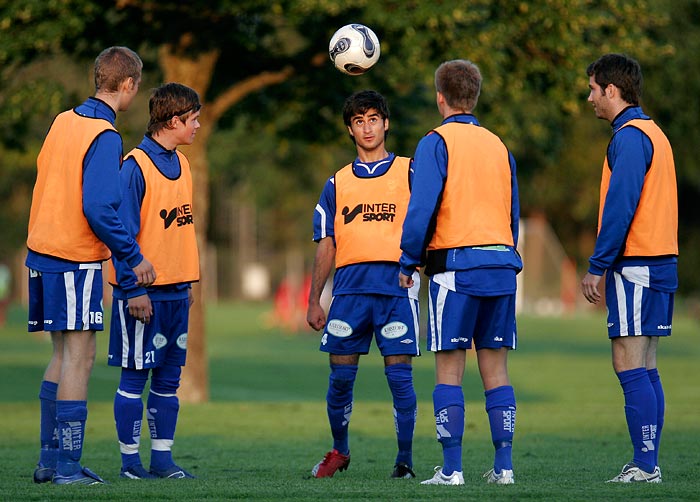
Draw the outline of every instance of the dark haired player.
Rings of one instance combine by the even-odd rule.
[[[412,442],[416,417],[416,397],[413,385],[411,359],[418,354],[418,272],[414,273],[417,284],[408,291],[399,287],[397,281],[400,234],[410,192],[410,159],[396,156],[384,148],[389,126],[389,109],[383,96],[373,91],[359,91],[346,100],[343,112],[344,122],[357,150],[357,158],[329,179],[323,190],[313,218],[314,239],[318,244],[313,269],[307,320],[312,329],[323,330],[320,350],[329,353],[330,373],[327,397],[327,410],[334,446],[312,470],[314,478],[332,477],[337,470],[346,470],[350,462],[348,430],[353,403],[353,391],[360,355],[368,353],[373,337],[384,359],[386,378],[393,397],[398,450],[392,478],[413,478],[412,461]],[[327,318],[320,302],[321,293],[334,265],[333,298]]]

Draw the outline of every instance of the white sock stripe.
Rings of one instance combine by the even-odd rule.
[[[120,453],[122,454],[129,455],[138,454],[139,450],[139,442],[138,442],[131,444],[127,444],[120,441],[119,443],[120,449]]]
[[[162,397],[176,397],[176,395],[175,393],[169,394],[164,394],[153,391],[155,390],[150,390],[149,392],[155,395]]]
[[[174,440],[172,439],[157,439],[151,438],[151,446],[152,450],[161,451],[171,451]]]
[[[118,388],[117,393],[118,394],[126,398],[133,399],[141,399],[141,394],[137,394],[129,393]]]

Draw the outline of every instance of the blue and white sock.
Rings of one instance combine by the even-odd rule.
[[[385,367],[385,373],[393,398],[395,427],[397,436],[398,452],[395,463],[402,462],[412,467],[412,445],[417,413],[417,399],[413,384],[411,364],[395,364]]]
[[[658,460],[660,441],[664,422],[665,410],[665,397],[663,388],[658,371],[656,368],[647,371],[650,381],[655,392],[657,404],[657,421],[656,436],[654,441],[655,449],[655,465],[659,465]]]
[[[57,426],[60,438],[58,450],[56,473],[62,476],[70,476],[78,472],[82,469],[80,462],[82,455],[84,437],[85,425],[88,413],[87,408],[87,402],[83,400],[70,401],[66,400],[56,400]]]
[[[434,389],[433,397],[435,420],[438,440],[441,444],[443,451],[443,462],[442,473],[449,476],[455,471],[462,471],[462,440],[464,431],[465,415],[465,408],[462,387],[442,384],[437,384]]]
[[[40,452],[39,463],[42,467],[56,469],[58,450],[58,433],[56,415],[56,398],[58,383],[46,381],[42,381],[39,395],[40,403],[40,442],[41,448]]]
[[[114,415],[122,462],[122,468],[126,469],[142,464],[139,451],[144,406],[142,399],[142,393],[149,374],[149,370],[136,370],[124,368],[122,370],[120,383],[114,399]]]
[[[512,459],[512,443],[514,434],[516,417],[516,403],[514,393],[512,386],[500,386],[485,392],[485,407],[489,419],[492,441],[495,449],[494,466],[494,472],[499,473],[504,469],[509,470],[513,470]]]
[[[152,447],[150,465],[152,469],[160,471],[167,470],[175,465],[172,456],[172,449],[179,410],[179,400],[175,392],[179,386],[181,367],[167,365],[153,370],[151,387],[147,402],[147,416],[151,437],[151,443]]]
[[[624,371],[617,374],[624,393],[625,405],[625,412],[628,428],[634,451],[633,462],[645,472],[653,472],[656,465],[655,454],[655,444],[657,425],[657,405],[656,394],[648,376],[646,368],[641,367],[635,369]]]
[[[329,378],[329,385],[326,398],[327,402],[327,412],[330,426],[333,438],[333,448],[345,455],[349,454],[349,422],[352,414],[353,396],[353,389],[358,367],[357,365],[340,365],[330,364],[331,372]]]

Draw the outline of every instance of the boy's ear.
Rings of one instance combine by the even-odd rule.
[[[120,86],[122,91],[129,91],[134,88],[135,83],[133,77],[127,77],[127,78],[123,80]]]

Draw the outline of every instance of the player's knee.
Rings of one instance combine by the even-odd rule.
[[[128,368],[122,368],[121,376],[119,385],[119,389],[130,394],[141,395],[145,387],[149,373],[148,369],[137,370]]]
[[[153,369],[151,388],[153,391],[159,394],[175,394],[179,388],[181,372],[181,366],[167,365],[167,364]]]
[[[395,364],[390,366],[385,367],[385,373],[390,390],[391,390],[394,402],[396,408],[411,408],[415,406],[417,400],[413,384],[412,367],[410,364]]]
[[[329,392],[333,392],[341,394],[352,392],[358,368],[358,365],[331,365],[331,373],[329,379]]]

